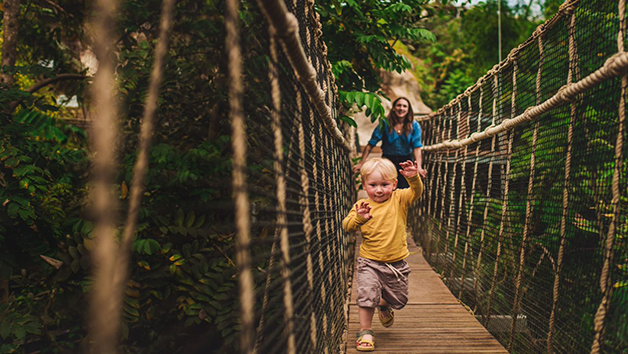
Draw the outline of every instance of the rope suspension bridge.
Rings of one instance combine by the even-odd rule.
[[[486,346],[497,352],[625,353],[628,347],[628,204],[625,115],[628,57],[625,51],[626,31],[625,1],[567,1],[555,16],[537,28],[531,37],[457,98],[421,122],[424,138],[424,160],[428,175],[423,196],[409,212],[409,234],[422,249],[414,249],[421,274],[434,268],[451,294],[439,287],[434,293],[456,297],[444,301],[487,328]],[[336,123],[338,100],[319,20],[312,0],[259,0],[257,4],[268,33],[256,47],[246,47],[267,60],[260,66],[269,72],[265,80],[247,81],[248,63],[243,62],[237,0],[225,0],[226,51],[229,58],[229,91],[232,151],[233,222],[225,221],[236,236],[236,273],[238,288],[226,292],[239,301],[239,313],[228,314],[236,324],[241,353],[335,353],[353,349],[351,280],[356,238],[343,232],[340,224],[355,200],[354,176],[351,171],[351,127]],[[106,143],[117,139],[114,121],[116,108],[111,91],[114,65],[108,61],[112,38],[107,37],[115,6],[103,6],[96,45],[102,51],[100,69],[93,86],[96,93],[94,128],[101,132],[93,135],[95,180],[93,194],[96,214],[97,262],[91,311],[91,341],[95,352],[111,353],[116,350],[132,236],[135,232],[146,167],[146,154],[149,149],[173,2],[165,0],[161,32],[142,128],[140,154],[134,173],[129,214],[120,246],[114,242],[115,197],[107,191],[112,183],[115,156]],[[407,319],[430,309],[409,306]],[[256,96],[248,87],[266,87],[267,96]],[[419,350],[420,343],[416,343],[401,352]],[[436,327],[440,318],[431,318]],[[384,343],[375,350],[384,352]]]

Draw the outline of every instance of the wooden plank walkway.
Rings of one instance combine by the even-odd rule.
[[[406,259],[411,266],[409,297],[409,301],[405,308],[395,312],[395,324],[389,328],[384,328],[379,322],[376,311],[372,327],[375,333],[375,353],[507,353],[503,346],[460,304],[425,260],[419,247],[409,237],[408,241],[410,256]],[[355,341],[355,335],[359,330],[358,308],[356,304],[356,286],[353,286],[349,308],[349,320],[347,346],[347,353],[361,353],[356,350]],[[356,243],[359,248],[360,236]]]

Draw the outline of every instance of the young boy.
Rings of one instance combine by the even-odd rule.
[[[360,170],[363,186],[369,198],[358,201],[343,222],[343,229],[348,232],[361,231],[363,239],[357,263],[357,302],[359,309],[360,330],[356,345],[357,351],[374,351],[374,334],[372,330],[372,320],[376,306],[378,307],[379,319],[384,327],[390,327],[394,321],[393,309],[401,309],[406,305],[408,298],[408,276],[410,269],[405,259],[409,255],[406,238],[406,223],[408,209],[411,203],[419,198],[423,190],[423,185],[419,177],[417,164],[411,161],[401,162],[399,171],[408,181],[410,188],[397,190],[397,172],[393,163],[387,159],[373,158],[364,163]]]

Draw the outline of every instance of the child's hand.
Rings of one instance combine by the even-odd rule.
[[[357,214],[364,218],[364,219],[369,220],[373,217],[370,213],[371,208],[368,202],[361,202],[360,205],[356,204],[356,210]]]
[[[398,171],[405,177],[408,178],[417,176],[419,171],[418,172],[418,167],[416,162],[413,162],[409,160],[405,162],[401,162],[399,165],[403,168]]]

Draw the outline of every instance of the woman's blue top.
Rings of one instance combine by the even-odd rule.
[[[395,131],[390,132],[387,122],[383,123],[383,127],[379,124],[373,131],[372,136],[368,143],[370,145],[375,147],[380,140],[382,141],[382,155],[386,156],[395,155],[403,155],[401,156],[411,155],[413,150],[416,148],[422,147],[421,138],[421,127],[417,121],[413,121],[412,126],[412,132],[409,134],[401,136]]]

